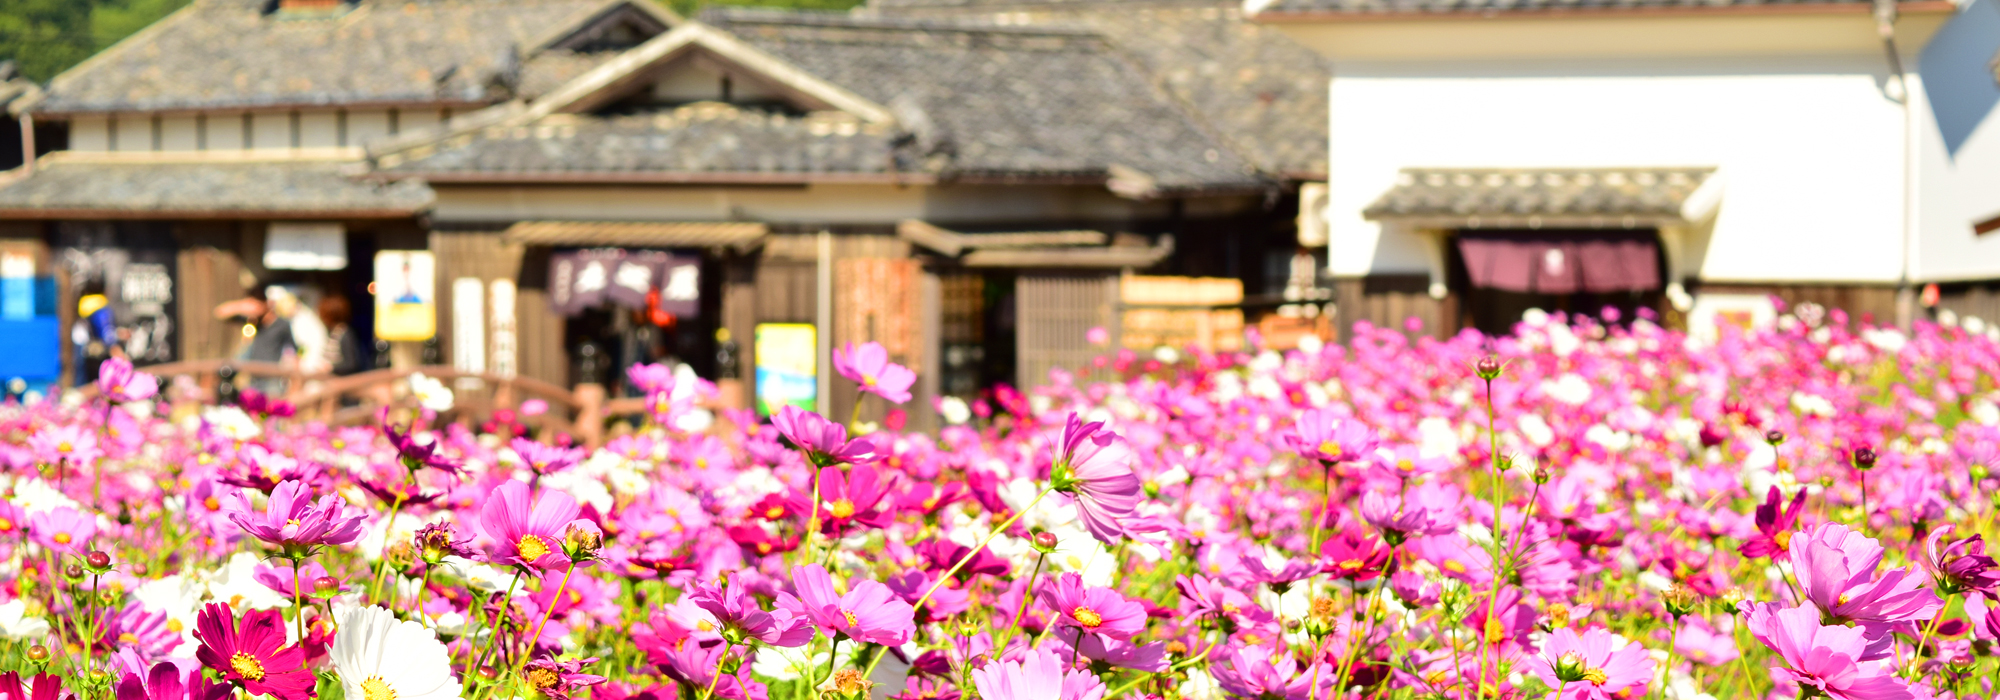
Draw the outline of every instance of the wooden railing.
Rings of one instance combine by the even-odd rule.
[[[646,413],[646,401],[641,398],[609,399],[604,385],[582,384],[570,389],[535,378],[466,372],[444,366],[380,369],[344,376],[300,373],[295,367],[273,363],[230,360],[198,360],[145,366],[139,369],[160,378],[162,393],[176,392],[177,377],[192,377],[199,390],[193,399],[210,404],[217,400],[225,367],[233,372],[232,379],[247,385],[254,378],[282,379],[286,390],[273,397],[291,403],[299,417],[335,425],[357,425],[373,420],[383,406],[415,405],[407,391],[399,392],[399,385],[417,373],[443,382],[455,392],[454,406],[443,417],[483,419],[502,408],[516,408],[528,398],[541,398],[551,409],[541,416],[521,418],[527,425],[570,433],[587,445],[595,446],[602,441],[605,421],[613,417]],[[96,396],[95,384],[80,388],[86,398]],[[465,380],[477,380],[471,392]]]

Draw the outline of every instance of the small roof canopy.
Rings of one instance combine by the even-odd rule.
[[[768,225],[751,222],[622,222],[600,221],[528,221],[514,224],[503,235],[504,241],[529,245],[576,247],[690,248],[726,247],[741,250],[752,248],[768,234]]]
[[[1544,168],[1538,169],[1404,168],[1393,185],[1362,212],[1367,219],[1450,227],[1558,226],[1592,228],[1647,226],[1700,219],[1714,202],[1711,183],[1715,167],[1654,167],[1650,168]]]

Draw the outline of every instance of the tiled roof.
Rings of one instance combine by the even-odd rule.
[[[338,163],[302,162],[215,163],[211,162],[149,163],[73,161],[46,158],[30,175],[0,189],[0,217],[64,218],[72,215],[117,218],[125,214],[205,216],[310,215],[365,217],[408,216],[429,208],[435,196],[422,182],[385,183],[355,180]]]
[[[1313,15],[1448,14],[1510,12],[1610,11],[1666,8],[1677,9],[1837,6],[1842,5],[1868,7],[1872,0],[1273,0],[1255,13],[1258,18],[1280,18],[1285,15]],[[1919,2],[1923,0],[1899,0],[1899,2]]]
[[[294,15],[267,11],[273,0],[200,0],[52,80],[48,96],[33,111],[61,113],[131,110],[373,104],[486,104],[506,97],[506,89],[496,87],[518,69],[525,89],[569,77],[580,60],[563,51],[533,52],[551,31],[581,24],[605,11],[610,0],[362,0],[345,12],[328,15]]]
[[[1713,174],[1715,168],[1641,168],[1467,169],[1403,168],[1394,186],[1363,211],[1366,218],[1555,217],[1632,216],[1643,217],[1678,217],[1689,197]]]
[[[553,114],[530,125],[489,127],[436,143],[382,156],[377,163],[389,175],[418,174],[435,180],[529,178],[545,176],[743,175],[880,174],[891,168],[894,134],[890,128],[863,124],[842,114],[820,114],[796,117],[714,103],[699,103],[657,113],[615,116]]]
[[[1271,27],[1245,22],[1239,0],[871,0],[867,9],[880,15],[982,18],[1014,24],[1085,26],[1100,33],[1144,68],[1151,77],[1265,173],[1320,178],[1328,170],[1327,85],[1332,75],[1330,62]]]
[[[917,157],[948,156],[950,170],[964,174],[1102,174],[1116,167],[1141,172],[1161,190],[1256,185],[1252,164],[1193,118],[1169,94],[1148,83],[1142,70],[1095,32],[1085,30],[794,12],[712,10],[702,18],[802,70],[892,109],[915,143]]]
[[[752,247],[769,233],[767,224],[750,222],[622,222],[600,221],[528,221],[514,224],[503,235],[504,241],[529,245],[560,246],[680,247]]]

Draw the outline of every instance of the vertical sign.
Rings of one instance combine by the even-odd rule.
[[[396,250],[379,252],[375,258],[374,277],[376,320],[376,337],[392,341],[421,341],[431,339],[436,334],[435,257],[430,251]]]
[[[475,373],[484,373],[486,368],[485,287],[483,281],[475,277],[461,277],[452,282],[452,330],[451,343],[454,368],[462,372]]]
[[[35,264],[32,255],[20,252],[8,252],[0,256],[0,319],[12,321],[25,321],[33,318],[35,306],[34,287]]]
[[[766,323],[755,326],[754,351],[755,355],[757,408],[760,415],[769,415],[785,405],[794,405],[806,410],[817,410],[818,387],[817,368],[817,333],[815,325]]]
[[[491,331],[489,363],[491,373],[503,377],[514,377],[518,371],[518,349],[516,307],[516,286],[512,280],[501,279],[491,282]]]

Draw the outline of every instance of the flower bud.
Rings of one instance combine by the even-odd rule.
[[[844,698],[860,698],[865,697],[873,683],[865,678],[859,670],[843,668],[835,672],[830,679],[828,689]]]
[[[1670,614],[1676,619],[1683,617],[1692,612],[1698,607],[1702,599],[1701,595],[1692,589],[1680,583],[1676,583],[1662,595],[1663,603]]]
[[[1585,662],[1581,654],[1572,651],[1564,654],[1553,663],[1555,674],[1559,681],[1566,683],[1574,683],[1584,680],[1586,672]]]
[[[80,581],[84,576],[86,572],[80,565],[72,564],[65,568],[64,573],[66,577],[73,581]]]
[[[312,583],[312,593],[315,598],[329,598],[341,592],[340,581],[330,576],[323,576],[315,579]]]
[[[27,649],[27,658],[32,662],[39,664],[46,663],[51,658],[51,652],[46,646],[39,644],[34,644]]]
[[[1864,445],[1854,449],[1850,454],[1850,458],[1855,468],[1862,470],[1872,469],[1876,464],[1878,456],[1872,447]]]
[[[1539,485],[1547,484],[1553,476],[1545,466],[1539,465],[1534,470],[1532,474],[1534,482]]]
[[[1054,533],[1047,531],[1042,531],[1034,534],[1032,540],[1033,546],[1039,551],[1045,553],[1052,553],[1060,542]]]
[[[570,523],[565,530],[562,546],[565,554],[574,564],[596,560],[603,543],[602,532],[591,521],[579,519]]]
[[[1487,381],[1492,381],[1500,375],[1503,365],[1497,356],[1489,355],[1478,360],[1475,366],[1475,371],[1480,378]]]
[[[1766,432],[1763,439],[1771,446],[1776,447],[1783,444],[1786,440],[1786,435],[1782,432],[1774,429]]]
[[[111,557],[106,553],[102,551],[91,551],[86,555],[85,559],[87,567],[96,572],[101,573],[107,570],[111,567],[112,561]]]

